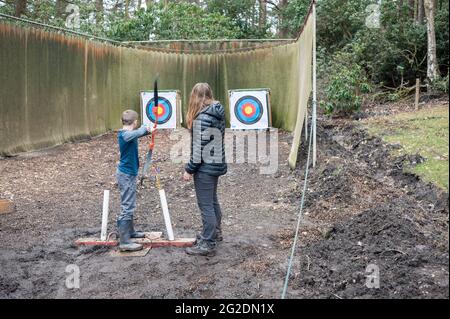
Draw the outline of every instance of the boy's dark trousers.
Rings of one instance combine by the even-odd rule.
[[[210,243],[215,243],[216,230],[220,230],[222,215],[217,195],[217,186],[219,177],[206,174],[201,172],[194,173],[194,183],[198,205],[201,211],[203,226],[201,237],[201,239],[205,240]]]
[[[133,220],[133,216],[136,206],[136,176],[130,175],[117,171],[116,175],[121,198],[121,211],[118,217],[118,221],[126,220],[131,221]]]

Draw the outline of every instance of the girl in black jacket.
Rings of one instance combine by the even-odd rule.
[[[213,93],[209,85],[205,83],[198,83],[194,87],[191,93],[187,116],[187,125],[191,132],[191,155],[189,163],[185,166],[184,180],[189,181],[193,175],[198,205],[202,216],[203,229],[201,234],[197,236],[197,241],[195,246],[186,250],[187,254],[198,255],[211,256],[215,254],[216,242],[222,240],[221,223],[221,219],[222,215],[217,195],[217,188],[219,176],[224,175],[227,171],[227,165],[225,161],[225,149],[224,145],[225,123],[224,108],[220,103],[214,100]]]

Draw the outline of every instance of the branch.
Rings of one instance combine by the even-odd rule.
[[[264,0],[265,3],[268,4],[272,5],[276,10],[280,12],[282,11],[278,5],[272,1],[270,0]]]

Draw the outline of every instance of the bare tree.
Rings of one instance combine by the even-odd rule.
[[[438,77],[439,73],[438,68],[438,64],[436,50],[435,20],[434,16],[435,14],[435,0],[424,0],[425,16],[426,16],[427,34],[428,47],[427,54],[427,78],[430,85]]]

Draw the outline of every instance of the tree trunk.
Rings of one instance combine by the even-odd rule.
[[[264,32],[266,28],[267,18],[267,4],[265,0],[259,0],[259,29]]]
[[[96,12],[96,21],[97,25],[101,25],[103,22],[104,7],[103,0],[96,0],[95,4]]]
[[[125,19],[128,19],[129,17],[129,10],[130,0],[125,0]]]
[[[284,10],[287,8],[288,4],[288,0],[281,0],[279,1],[280,15],[280,20],[282,23],[282,24],[279,29],[279,37],[281,38],[285,38],[288,36],[289,30],[287,26],[286,25],[284,18]]]
[[[438,64],[436,50],[435,22],[434,16],[435,12],[435,4],[434,0],[425,0],[425,12],[426,18],[428,47],[427,54],[427,78],[430,85],[433,81],[438,77]]]
[[[56,17],[61,18],[62,18],[64,10],[64,5],[63,0],[57,0],[56,3]]]
[[[416,23],[421,24],[423,24],[424,20],[424,0],[418,0],[418,11]]]
[[[416,21],[416,17],[417,13],[416,9],[417,7],[417,0],[409,0],[410,16],[413,20],[414,21]]]
[[[20,17],[22,15],[26,12],[27,0],[16,0],[15,7],[15,15],[16,17]]]

